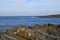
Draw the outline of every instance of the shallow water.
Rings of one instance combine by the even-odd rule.
[[[0,31],[5,31],[5,29],[9,28],[10,29],[16,27],[14,26],[22,25],[31,26],[35,24],[41,24],[39,25],[51,23],[52,24],[56,24],[54,25],[60,24],[60,18],[41,18],[30,16],[0,16]]]

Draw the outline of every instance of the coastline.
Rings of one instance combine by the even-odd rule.
[[[4,32],[0,32],[0,40],[5,40],[3,39],[7,40],[5,39],[10,40],[8,39],[17,40],[38,40],[36,39],[40,40],[38,39],[43,40],[56,40],[54,39],[58,40],[57,39],[59,40],[60,38],[59,34],[60,36],[60,30],[59,32],[60,28],[60,23],[59,25],[47,24],[42,25],[36,24],[35,25],[31,27],[32,26],[26,27],[28,26],[19,26],[12,29],[6,29],[6,31]],[[46,38],[46,36],[47,36],[47,37]]]
[[[40,18],[60,18],[60,14],[55,14],[57,15],[51,15],[41,16],[37,16]]]

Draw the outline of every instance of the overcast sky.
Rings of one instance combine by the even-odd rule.
[[[0,16],[34,16],[34,15],[36,16],[39,15],[37,16],[42,15],[47,15],[56,14],[60,14],[60,0],[0,0]]]

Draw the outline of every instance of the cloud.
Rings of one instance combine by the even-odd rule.
[[[19,10],[19,11],[29,12],[29,11],[32,12],[33,11],[34,12],[34,11],[52,10],[53,11],[53,10],[58,10],[58,8],[60,8],[60,7],[58,7],[60,4],[59,0],[54,0],[54,1],[53,0],[37,0],[37,1],[36,0],[21,0],[17,2],[17,7],[18,7],[17,10]],[[58,7],[58,8],[57,7]],[[21,10],[20,10],[21,9]]]
[[[53,11],[60,11],[60,0],[0,0],[0,11],[1,13],[5,12],[3,13],[7,12],[5,13],[9,12],[22,13],[38,13],[46,11],[46,10],[51,12],[51,11],[55,12]],[[53,14],[53,13],[52,12],[52,14]]]
[[[16,2],[18,0],[0,0],[0,2]]]

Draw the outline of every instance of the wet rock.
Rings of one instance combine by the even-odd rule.
[[[60,24],[56,26],[58,27],[56,28],[60,28]]]
[[[36,24],[32,27],[35,28],[40,29],[42,26],[38,24]]]
[[[5,33],[6,34],[17,39],[18,40],[57,40],[58,39],[59,40],[60,38],[59,39],[60,35],[59,37],[60,33],[60,29],[55,27],[55,26],[51,24],[47,24],[42,26],[38,24],[36,24],[32,27],[21,26],[17,27],[16,27],[12,29],[7,29]],[[0,34],[2,34],[1,32]],[[0,37],[1,39],[1,35]]]
[[[0,32],[0,40],[3,40],[2,36],[2,32]]]

